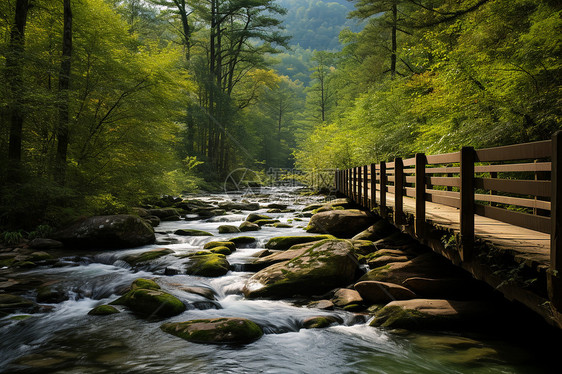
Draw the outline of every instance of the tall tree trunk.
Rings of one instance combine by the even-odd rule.
[[[67,160],[67,152],[69,141],[69,92],[71,65],[72,43],[72,21],[71,0],[64,0],[64,17],[62,57],[59,75],[59,122],[57,132],[57,147],[55,171],[55,181],[61,185],[65,184]]]
[[[397,50],[397,28],[398,18],[397,5],[395,1],[392,6],[392,29],[391,44],[392,42],[391,49],[391,64],[390,68],[391,74],[391,79],[394,79],[396,74]]]
[[[20,172],[22,155],[22,138],[24,115],[23,105],[24,97],[23,70],[24,63],[25,37],[25,29],[30,2],[29,0],[16,0],[15,21],[10,34],[9,52],[6,56],[6,80],[12,96],[12,100],[9,106],[10,127],[8,153],[8,179],[14,181],[18,181]]]

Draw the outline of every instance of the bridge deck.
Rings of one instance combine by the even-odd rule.
[[[476,238],[491,244],[498,249],[511,253],[518,263],[523,263],[542,272],[548,269],[550,261],[550,235],[548,234],[523,228],[482,216],[475,215],[475,225],[474,232]],[[459,209],[426,201],[426,221],[438,227],[448,230],[452,230],[456,233],[460,232],[460,221]],[[403,196],[403,207],[405,214],[415,216],[415,199]],[[387,193],[387,205],[390,209],[394,204],[394,197],[393,193]],[[377,204],[380,202],[377,196]]]

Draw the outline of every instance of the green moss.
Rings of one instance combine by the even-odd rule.
[[[217,247],[227,247],[231,251],[235,251],[236,249],[236,244],[232,241],[213,241],[209,242],[204,245],[204,249],[211,249]]]
[[[315,236],[286,236],[276,237],[272,238],[266,243],[265,248],[269,249],[284,250],[288,249],[294,245],[299,244],[306,243],[328,239],[337,239],[331,235],[317,235]]]
[[[29,256],[32,256],[28,259],[33,262],[40,261],[49,260],[54,258],[53,256],[47,253],[42,251],[37,251],[39,252],[34,252]]]
[[[220,234],[231,233],[236,233],[240,232],[240,229],[238,227],[231,225],[222,225],[218,227],[218,230]]]
[[[132,290],[141,289],[152,289],[157,290],[161,288],[155,281],[143,278],[139,278],[132,282],[131,287]]]
[[[12,320],[19,321],[27,319],[33,316],[29,315],[16,315],[18,316],[13,316],[8,319]]]
[[[214,235],[210,233],[205,231],[192,229],[179,229],[174,232],[174,234],[182,236],[212,236]]]
[[[393,328],[413,330],[418,329],[435,328],[447,328],[449,325],[450,318],[443,316],[438,317],[429,315],[416,310],[406,309],[399,306],[385,306],[375,314],[375,317],[370,325],[376,327]]]
[[[99,305],[88,312],[89,315],[97,315],[95,316],[108,315],[113,314],[120,313],[119,310],[114,307],[110,305]]]
[[[293,226],[289,224],[285,223],[276,223],[272,225],[276,228],[292,228]]]
[[[218,246],[211,249],[210,250],[211,253],[216,253],[225,255],[229,255],[232,253],[231,249],[225,246]]]
[[[130,291],[117,300],[109,304],[118,305],[125,305],[134,312],[148,318],[160,317],[161,318],[177,315],[185,311],[186,307],[179,299],[172,295],[160,290],[148,289],[135,289]]]
[[[166,332],[192,342],[200,343],[221,344],[228,343],[233,344],[250,343],[260,338],[263,334],[263,330],[255,322],[241,318],[218,318],[216,319],[208,319],[194,320],[176,323],[167,323],[162,325],[161,329]]]
[[[192,275],[196,275],[210,277],[217,277],[225,275],[229,271],[230,265],[223,254],[211,253],[210,254],[191,256],[189,261],[186,265],[186,273]]]
[[[254,223],[259,220],[269,220],[273,218],[271,217],[266,215],[254,213],[251,213],[246,219],[246,221]]]
[[[240,236],[238,237],[230,238],[229,241],[234,243],[236,245],[253,243],[257,240],[253,237],[247,236]]]
[[[307,329],[320,328],[325,328],[337,322],[337,321],[334,317],[330,316],[316,316],[318,317],[313,317],[309,318],[304,321],[303,322],[303,327]]]
[[[358,304],[348,304],[343,307],[344,310],[352,312],[355,312],[363,310],[364,308],[362,305]]]
[[[127,256],[123,259],[129,264],[134,265],[141,263],[147,262],[157,258],[162,257],[169,254],[174,253],[174,251],[170,249],[156,249],[158,250],[153,250],[145,252],[138,254]]]
[[[259,225],[257,226],[262,226],[268,224],[272,224],[280,222],[279,220],[275,219],[261,219],[253,222],[253,223]]]

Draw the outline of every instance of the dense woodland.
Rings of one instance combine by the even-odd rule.
[[[55,227],[79,215],[119,213],[151,196],[220,187],[226,175],[238,166],[266,172],[270,168],[341,168],[409,155],[417,151],[435,153],[456,150],[462,145],[480,147],[547,139],[561,125],[562,5],[558,0],[357,0],[352,3],[302,0],[7,0],[0,4],[0,228]]]

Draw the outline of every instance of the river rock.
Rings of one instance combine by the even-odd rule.
[[[10,314],[18,312],[21,313],[31,313],[37,310],[38,306],[32,301],[17,295],[8,294],[0,294],[0,318]]]
[[[160,220],[165,221],[173,221],[180,220],[180,213],[174,208],[163,208],[159,209],[148,209],[147,212],[149,216],[155,216],[159,218]]]
[[[328,239],[337,239],[331,235],[317,235],[315,236],[287,236],[273,237],[266,243],[265,248],[269,249],[280,250],[284,250],[288,249],[294,245],[299,244],[313,242]]]
[[[306,244],[291,247],[291,249],[270,254],[266,256],[260,257],[250,263],[245,265],[245,269],[249,271],[258,271],[263,269],[274,264],[291,260],[298,256],[302,255],[310,248],[315,244],[313,243],[306,243]]]
[[[367,261],[367,265],[368,264],[370,268],[376,268],[390,264],[388,263],[405,262],[410,260],[413,258],[406,256],[398,256],[385,255],[381,256],[375,257]]]
[[[267,208],[272,209],[286,210],[288,206],[287,204],[275,203],[271,203],[267,205]]]
[[[63,243],[59,241],[51,239],[41,238],[36,238],[29,242],[28,246],[33,249],[47,250],[52,249],[62,248],[63,247]]]
[[[130,287],[130,290],[143,289],[151,289],[158,290],[162,288],[153,280],[143,278],[139,278],[132,282],[132,283]]]
[[[256,241],[255,237],[247,236],[238,236],[240,237],[229,238],[229,241],[233,243],[237,246],[249,244],[256,242]]]
[[[352,239],[351,241],[353,245],[354,249],[354,250],[357,254],[362,255],[364,256],[372,253],[377,251],[378,249],[374,244],[374,243],[368,240],[354,240]]]
[[[312,211],[316,209],[322,208],[321,207],[325,204],[319,203],[313,203],[315,204],[310,204],[303,208],[302,212]]]
[[[383,238],[388,236],[393,233],[399,230],[385,219],[379,219],[375,224],[369,227],[365,230],[356,235],[351,239],[358,240],[365,240],[376,241]]]
[[[253,231],[257,231],[261,229],[261,227],[253,222],[245,221],[240,224],[239,229],[242,232]]]
[[[147,251],[139,254],[135,254],[129,255],[124,257],[123,260],[131,265],[131,266],[135,266],[139,264],[148,262],[157,258],[162,257],[175,252],[171,249],[163,248],[159,248],[153,250]]]
[[[360,294],[356,290],[341,288],[334,293],[334,297],[332,299],[333,304],[341,308],[351,304],[359,304],[363,302],[363,299]]]
[[[253,222],[264,219],[272,219],[272,217],[266,215],[254,213],[251,213],[246,219],[246,221],[251,222]]]
[[[210,249],[210,252],[224,255],[228,255],[232,254],[232,250],[229,248],[225,246],[218,246]]]
[[[241,210],[252,211],[259,210],[260,208],[259,203],[241,202],[222,202],[218,204],[220,209],[231,210]]]
[[[259,226],[270,225],[272,225],[281,221],[277,220],[278,219],[260,219],[253,222]]]
[[[289,261],[275,264],[264,269],[253,275],[247,282],[243,290],[245,295],[250,298],[263,297],[281,298],[296,295],[309,295],[322,294],[334,288],[349,284],[353,281],[358,270],[358,262],[353,252],[351,243],[344,240],[324,240],[316,244],[300,255]]]
[[[472,325],[484,325],[491,322],[490,318],[491,312],[495,306],[487,302],[477,301],[457,301],[442,299],[414,299],[410,300],[402,300],[390,302],[376,313],[371,326],[391,328],[402,328],[410,330],[419,329],[433,329],[462,328],[468,327]]]
[[[253,342],[259,339],[263,334],[262,328],[252,321],[242,318],[216,318],[214,319],[206,319],[192,320],[184,322],[167,323],[160,326],[163,331],[189,341],[197,343],[226,344],[245,344]]]
[[[179,287],[179,289],[185,292],[186,292],[198,295],[210,300],[214,300],[215,298],[215,294],[213,290],[209,288],[204,287],[192,286],[183,286]]]
[[[318,213],[313,215],[306,229],[307,232],[318,233],[324,233],[331,234],[337,237],[348,238],[353,236],[372,225],[374,218],[367,213],[359,210],[335,210]]]
[[[220,234],[231,233],[238,233],[241,231],[238,227],[231,225],[222,225],[218,227],[218,230]]]
[[[69,299],[67,292],[60,286],[51,286],[47,285],[49,286],[44,286],[37,289],[37,295],[36,299],[38,303],[59,303],[65,301]]]
[[[213,253],[207,254],[197,254],[189,256],[189,260],[186,264],[186,274],[208,277],[219,277],[225,275],[229,271],[230,265],[223,254]]]
[[[114,314],[121,313],[118,309],[113,306],[109,305],[99,305],[88,312],[88,315],[101,316],[109,315]]]
[[[236,251],[236,246],[234,242],[230,241],[212,241],[207,243],[206,243],[203,248],[205,249],[209,249],[209,250],[216,247],[226,247],[232,251]]]
[[[328,300],[317,300],[319,301],[314,301],[307,304],[307,307],[310,308],[315,308],[325,310],[330,310],[334,308],[334,305],[332,301]]]
[[[334,324],[341,323],[341,319],[339,320],[333,316],[312,316],[314,317],[309,317],[302,321],[303,328],[307,329],[318,328],[325,328],[330,326]]]
[[[175,235],[186,236],[212,236],[214,235],[210,233],[205,231],[193,229],[179,229],[174,232]]]
[[[132,215],[114,215],[110,216],[97,216],[86,218],[86,219],[58,232],[53,235],[54,239],[61,241],[66,247],[91,248],[130,248],[154,243],[155,237],[153,228],[140,217]]]
[[[137,288],[133,288],[132,290],[110,304],[117,305],[124,305],[134,312],[145,317],[150,318],[156,317],[163,318],[174,316],[180,314],[187,308],[179,299],[172,295],[159,289]]]
[[[355,284],[354,287],[364,300],[372,304],[387,303],[396,300],[402,300],[413,299],[417,297],[415,293],[405,287],[391,283],[374,281],[363,281]]]

